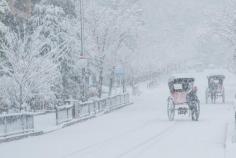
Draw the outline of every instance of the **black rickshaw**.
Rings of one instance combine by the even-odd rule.
[[[215,104],[217,100],[217,99],[221,98],[222,103],[225,103],[225,91],[223,83],[225,79],[225,76],[223,75],[212,75],[207,77],[208,81],[208,87],[207,87],[205,95],[206,99],[206,104],[208,104],[210,98],[211,103]]]

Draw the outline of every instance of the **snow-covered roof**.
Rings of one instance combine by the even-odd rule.
[[[209,78],[213,78],[217,79],[222,78],[220,79],[225,79],[225,76],[223,75],[212,74],[207,76]]]
[[[171,76],[168,81],[168,82],[172,82],[177,79],[192,79],[194,82],[194,76],[193,78],[190,74],[186,74],[182,73],[183,74],[175,74],[171,75]]]

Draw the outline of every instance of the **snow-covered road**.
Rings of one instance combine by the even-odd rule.
[[[33,137],[13,142],[0,144],[0,157],[3,158],[88,158],[169,158],[177,157],[185,158],[208,158],[212,157],[217,158],[224,158],[225,154],[225,144],[227,123],[232,120],[233,113],[231,101],[226,104],[206,105],[202,102],[200,121],[194,122],[187,116],[176,117],[175,121],[169,123],[166,113],[166,99],[169,94],[166,83],[151,90],[144,90],[141,96],[133,98],[134,104],[109,114],[68,127],[58,131],[37,137]],[[206,89],[203,83],[199,89]],[[204,82],[206,76],[201,76]],[[203,95],[200,90],[199,95]],[[230,98],[231,91],[228,96]],[[232,84],[232,82],[227,83]]]

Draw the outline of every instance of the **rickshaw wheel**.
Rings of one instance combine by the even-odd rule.
[[[214,93],[212,94],[211,95],[211,103],[214,104],[216,103],[216,94]],[[212,92],[211,91],[211,93],[212,93]]]
[[[175,112],[175,107],[174,103],[172,99],[168,99],[167,112],[169,120],[172,121],[174,120]]]
[[[222,102],[225,103],[225,92],[223,90],[222,98]]]
[[[193,104],[195,104],[193,109],[191,110],[192,120],[194,121],[198,121],[200,114],[200,105],[199,101],[195,101],[195,103]]]
[[[205,93],[206,100],[206,104],[208,104],[208,99],[209,95],[208,92],[208,88]]]

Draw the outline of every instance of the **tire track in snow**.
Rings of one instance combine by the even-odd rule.
[[[90,151],[94,149],[102,148],[102,145],[107,144],[109,142],[111,142],[117,140],[119,138],[129,134],[132,133],[139,131],[141,129],[147,128],[149,126],[153,125],[153,122],[158,122],[158,119],[154,119],[147,121],[140,125],[135,128],[125,131],[117,135],[113,136],[110,137],[106,139],[90,145],[84,147],[67,154],[61,157],[62,158],[69,158],[78,154],[79,154]]]
[[[133,153],[136,152],[141,149],[143,148],[147,149],[144,147],[147,146],[153,143],[156,143],[160,141],[166,136],[167,136],[169,132],[173,131],[176,127],[176,121],[174,124],[166,128],[160,132],[155,135],[154,135],[143,141],[138,144],[137,144],[124,152],[123,152],[114,158],[122,158],[128,156]],[[137,157],[136,155],[135,157]]]

